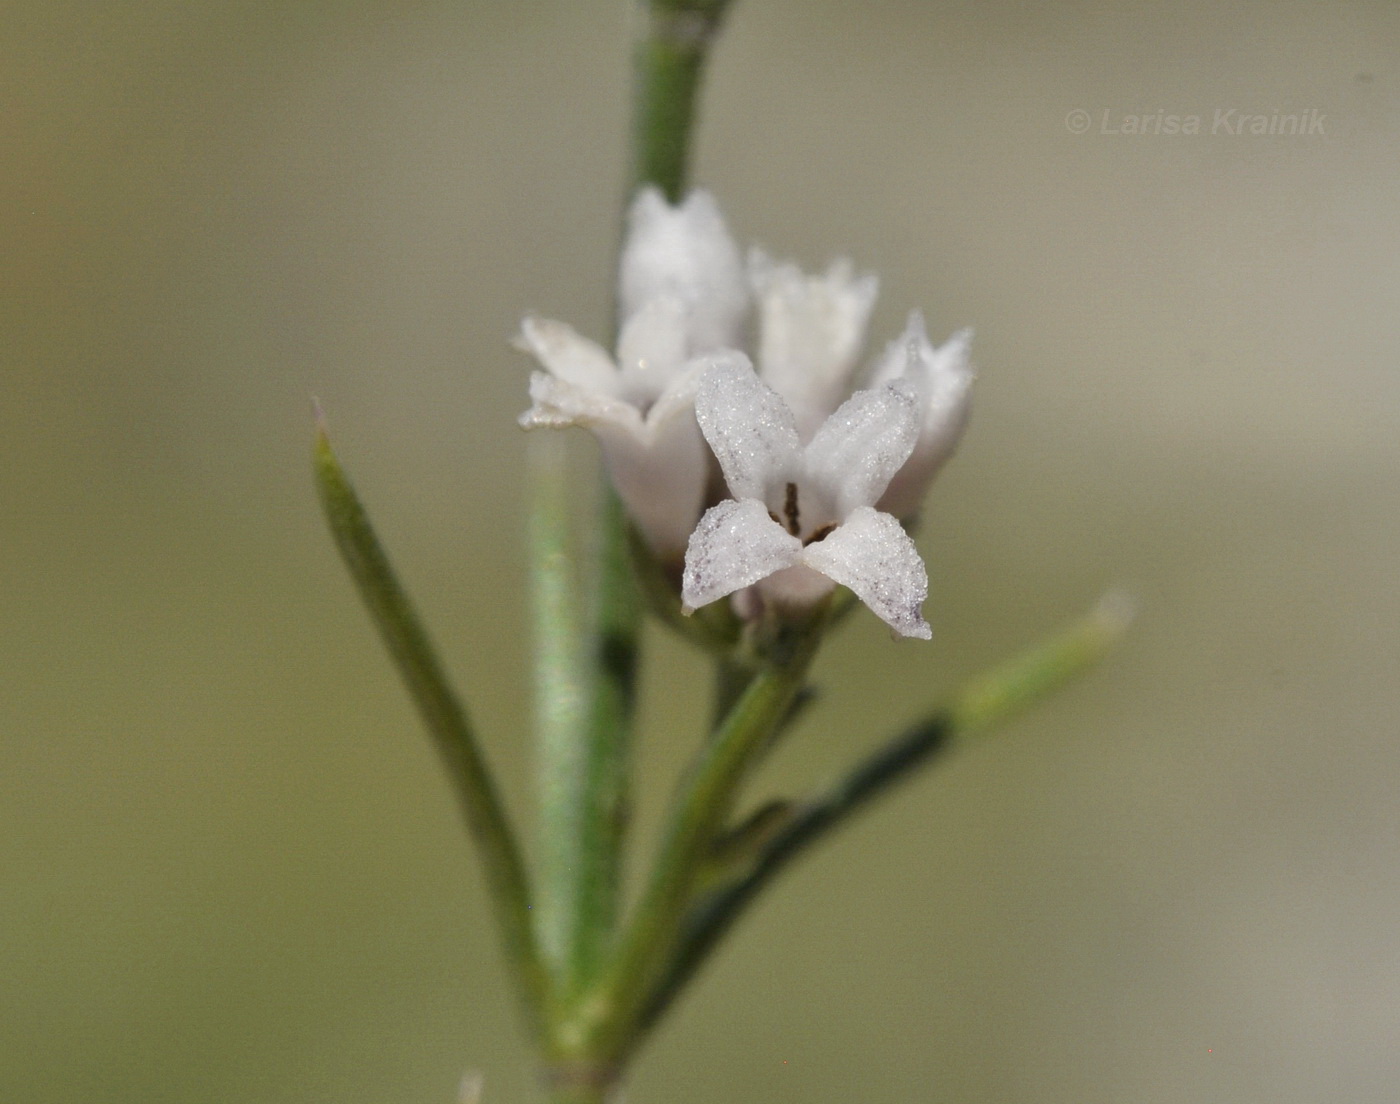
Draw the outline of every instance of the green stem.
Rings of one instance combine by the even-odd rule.
[[[582,939],[592,882],[587,855],[581,853],[587,816],[587,750],[579,737],[587,705],[580,642],[581,622],[569,527],[570,487],[566,443],[556,434],[534,434],[529,441],[530,506],[529,547],[535,661],[534,670],[535,724],[538,743],[539,899],[536,922],[541,948],[565,990],[572,987],[589,952]]]
[[[532,1028],[541,1032],[549,985],[532,928],[530,890],[516,840],[464,708],[451,688],[432,645],[407,596],[398,581],[363,508],[334,453],[323,425],[318,427],[314,452],[315,474],[325,513],[344,561],[437,748],[483,862],[490,895],[510,966],[523,996]]]
[[[717,835],[731,811],[740,784],[789,711],[817,649],[824,622],[821,610],[807,624],[794,628],[775,646],[769,665],[757,673],[713,738],[704,745],[681,787],[650,882],[643,895],[615,965],[595,1004],[600,1027],[590,1044],[594,1054],[620,1060],[634,1048],[637,1030],[651,992],[671,959],[682,936],[682,922]]]
[[[759,858],[743,875],[696,905],[687,917],[675,956],[653,991],[642,1017],[641,1032],[651,1029],[752,901],[795,859],[880,796],[884,795],[942,754],[1015,715],[1095,665],[1105,656],[1126,628],[1131,611],[1123,596],[1110,594],[1089,615],[969,684],[945,707],[876,750],[823,794],[799,804],[796,812],[762,848]]]
[[[617,918],[625,826],[629,807],[630,764],[641,610],[629,555],[627,521],[614,493],[606,489],[596,522],[601,541],[589,574],[594,601],[586,624],[586,645],[581,650],[564,638],[577,625],[573,583],[567,569],[567,473],[560,468],[541,473],[535,484],[533,514],[537,641],[542,645],[537,675],[537,710],[542,722],[541,744],[543,875],[547,945],[557,965],[565,1007],[594,977],[611,948]],[[638,49],[636,180],[658,184],[675,197],[684,186],[691,124],[703,61],[724,5],[652,4],[649,32]]]
[[[732,711],[753,678],[755,672],[753,667],[735,654],[737,649],[716,659],[714,667],[714,682],[711,729],[716,732]]]
[[[661,189],[672,203],[680,201],[686,185],[692,126],[696,117],[696,102],[709,50],[730,0],[654,0],[645,6],[649,29],[638,44],[636,55],[633,180],[635,185],[654,184]]]
[[[567,996],[584,988],[608,952],[616,923],[625,826],[629,807],[629,781],[640,611],[629,554],[627,522],[615,495],[606,489],[596,525],[602,538],[591,574],[595,601],[589,621],[589,648],[580,680],[562,672],[576,657],[560,658],[563,646],[543,651],[537,681],[541,703],[545,886],[548,944],[558,958],[563,990]],[[658,3],[649,8],[649,32],[638,47],[634,180],[658,185],[675,200],[684,187],[691,128],[703,62],[724,4]],[[562,631],[555,618],[571,616],[562,600],[563,565],[556,555],[566,528],[562,519],[568,503],[558,495],[563,473],[539,480],[535,495],[537,640],[558,642]],[[573,706],[579,685],[587,687],[586,715],[579,717]]]
[[[625,515],[614,493],[607,489],[597,520],[602,533],[597,555],[589,662],[592,687],[584,731],[585,744],[577,795],[579,802],[576,843],[574,969],[570,993],[592,981],[611,947],[617,916],[625,829],[629,813],[630,755],[632,739],[640,612],[628,558]]]
[[[687,918],[677,954],[650,997],[641,1021],[644,1032],[656,1024],[758,894],[775,880],[786,866],[870,801],[908,777],[950,746],[955,734],[945,711],[917,724],[872,755],[827,792],[800,805],[794,816],[765,846],[746,874],[698,903]]]
[[[557,1054],[586,1058],[570,1033],[579,1018],[575,1000],[587,993],[614,951],[629,784],[640,610],[628,545],[628,525],[616,496],[607,488],[596,521],[601,542],[586,577],[594,600],[587,619],[584,649],[574,656],[559,637],[575,609],[565,589],[567,566],[558,554],[567,541],[567,500],[560,496],[563,474],[546,475],[536,483],[533,513],[537,635],[543,649],[537,673],[538,712],[542,722],[541,769],[547,942],[559,974],[561,998],[551,1015],[552,1050]],[[633,183],[658,185],[675,202],[684,191],[693,120],[704,61],[728,0],[654,0],[646,6],[647,30],[637,48]],[[585,711],[581,717],[572,711],[575,686],[584,688]],[[570,1080],[570,1093],[602,1091]]]

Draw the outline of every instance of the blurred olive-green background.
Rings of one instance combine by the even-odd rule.
[[[1400,66],[1400,11],[1384,2],[1193,4],[740,0],[710,76],[696,178],[718,192],[738,236],[814,266],[843,251],[883,277],[873,340],[884,342],[916,304],[939,335],[973,324],[981,373],[971,433],[934,493],[921,543],[931,571],[934,644],[893,644],[871,616],[854,618],[819,669],[827,701],[768,771],[765,788],[810,786],[968,674],[1051,629],[1119,581],[1140,597],[1140,621],[1113,662],[986,745],[947,762],[792,873],[708,972],[637,1069],[633,1102],[1391,1102],[1400,1079],[1400,590]],[[444,783],[321,528],[307,471],[311,394],[325,403],[339,447],[462,683],[518,808],[529,800],[520,508],[525,362],[505,341],[528,308],[604,333],[626,122],[626,2],[17,0],[0,17],[0,1101],[42,1104],[449,1102],[465,1068],[485,1070],[488,1104],[528,1099],[531,1080],[477,878]],[[696,734],[652,705],[640,768],[645,828]],[[1215,111],[1321,113],[1321,135],[1211,135]],[[658,637],[647,687],[698,711],[697,670],[678,646]],[[1198,136],[1104,134],[1157,111],[1205,117]]]

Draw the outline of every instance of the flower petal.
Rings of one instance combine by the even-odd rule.
[[[804,563],[800,563],[794,566],[777,572],[760,581],[753,589],[752,593],[758,594],[765,604],[791,610],[802,610],[812,606],[834,590],[836,583],[827,576]]]
[[[791,411],[779,395],[757,378],[748,359],[741,352],[716,355],[700,382],[696,398],[696,416],[703,434],[720,465],[731,493],[737,498],[765,500],[769,489],[791,479],[800,461],[801,447]]]
[[[805,441],[847,393],[879,285],[873,274],[855,276],[849,260],[836,260],[822,276],[807,276],[791,263],[776,264],[759,250],[750,253],[749,274],[759,305],[759,344],[757,360],[762,378],[790,403]]]
[[[681,597],[687,610],[696,609],[800,562],[803,552],[801,542],[772,520],[764,503],[754,498],[722,502],[705,513],[692,535],[686,553]]]
[[[680,414],[685,414],[692,422],[696,420],[694,407],[699,384],[705,373],[713,364],[713,358],[698,358],[687,363],[673,376],[662,393],[646,413],[644,423],[649,428],[659,426]]]
[[[612,359],[602,347],[582,336],[565,323],[529,316],[523,320],[517,346],[530,354],[555,377],[584,388],[610,395],[617,393],[618,374]]]
[[[655,552],[663,558],[679,557],[700,514],[709,470],[704,443],[691,411],[690,396],[695,386],[693,378],[678,380],[673,386],[673,394],[661,398],[645,421],[633,405],[576,386],[539,371],[531,377],[532,409],[519,418],[524,428],[584,426],[596,436],[610,480],[631,517]]]
[[[904,519],[917,513],[932,478],[952,454],[966,426],[970,410],[971,387],[975,373],[969,361],[971,330],[961,330],[936,349],[929,343],[921,314],[913,312],[902,336],[891,343],[872,373],[872,384],[902,379],[915,388],[921,408],[921,426],[917,443],[908,461],[893,477],[878,504],[879,508]]]
[[[624,322],[618,342],[619,394],[643,409],[656,400],[687,360],[685,323],[686,308],[675,296],[661,295],[648,301]]]
[[[685,304],[689,355],[739,345],[749,297],[741,256],[713,197],[707,191],[692,191],[680,205],[671,206],[658,189],[649,186],[637,194],[628,215],[628,232],[622,255],[620,277],[620,305],[623,318],[633,315],[657,295],[671,295]]]
[[[644,421],[636,407],[609,394],[567,381],[545,372],[534,372],[531,376],[529,394],[534,406],[519,417],[519,424],[524,428],[558,428],[576,425],[591,427],[607,424],[640,437]]]
[[[679,560],[699,519],[710,469],[705,446],[693,416],[688,407],[657,423],[649,422],[642,439],[601,424],[595,429],[611,481],[634,523],[660,558],[672,561]]]
[[[927,574],[916,547],[894,517],[865,506],[854,511],[844,523],[823,540],[807,546],[801,554],[804,563],[853,591],[866,605],[901,635],[929,639],[932,631],[919,610],[928,593]]]
[[[911,388],[902,382],[856,393],[826,420],[803,452],[807,481],[827,495],[835,518],[844,519],[856,507],[873,505],[913,450],[919,431],[919,408]]]

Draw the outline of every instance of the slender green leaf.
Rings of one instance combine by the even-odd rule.
[[[548,987],[532,928],[530,891],[516,839],[467,716],[450,685],[428,637],[375,534],[368,517],[332,450],[324,425],[317,426],[313,465],[325,514],[342,557],[375,624],[439,752],[484,865],[487,882],[511,966],[525,998],[532,1023],[540,1031]]]

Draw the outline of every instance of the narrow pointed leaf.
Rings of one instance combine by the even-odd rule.
[[[536,1029],[546,998],[546,981],[532,928],[530,892],[518,845],[465,711],[449,683],[429,639],[376,536],[367,515],[332,450],[324,425],[318,426],[314,450],[314,471],[325,514],[344,562],[434,742],[454,788],[469,829],[479,851],[509,958]]]

